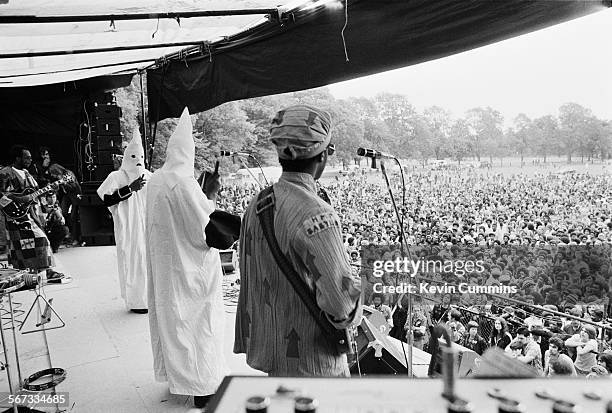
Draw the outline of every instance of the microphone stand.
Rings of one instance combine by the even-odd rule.
[[[403,226],[403,219],[400,215],[390,184],[383,159],[381,157],[380,162],[381,171],[386,183],[389,194],[400,228],[400,251],[402,258],[405,256],[405,251],[408,250],[408,255],[410,256],[409,250],[404,248],[406,238]],[[413,310],[412,295],[409,290],[406,294],[408,299],[407,314],[407,322],[409,326],[409,333],[407,337],[408,350],[407,369],[409,377],[413,377],[413,353],[412,312]],[[395,157],[394,160],[398,163],[402,177],[403,193],[403,201],[405,204],[405,183],[402,168],[398,160]],[[375,159],[373,159],[372,166],[375,167]]]
[[[249,153],[249,155],[255,162],[258,166],[266,183],[267,186],[270,186],[270,184],[263,170],[262,166],[256,157]]]
[[[241,155],[235,154],[231,156],[237,157],[243,166],[255,181],[260,187],[263,190],[263,186],[259,180],[254,175],[248,166],[243,160]],[[265,181],[267,186],[269,186],[270,185],[260,163],[259,162],[253,155],[249,154],[249,158],[250,157],[255,160],[260,170]]]

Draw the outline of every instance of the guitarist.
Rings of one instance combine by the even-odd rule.
[[[61,279],[64,275],[51,269],[54,263],[53,256],[49,241],[42,228],[44,228],[43,222],[38,204],[33,204],[27,216],[15,221],[11,219],[5,218],[8,238],[9,262],[16,269],[28,269],[36,271],[47,270],[47,280]],[[32,200],[32,195],[22,195],[22,192],[29,188],[38,189],[38,185],[36,181],[27,170],[33,161],[30,151],[22,145],[14,145],[11,149],[11,154],[13,161],[12,165],[0,169],[0,205],[3,206],[10,201],[27,202]]]
[[[282,253],[286,256],[299,276],[316,296],[316,305],[336,329],[341,330],[361,320],[361,286],[359,278],[352,277],[349,259],[343,244],[340,219],[332,207],[317,195],[316,182],[324,170],[328,157],[335,150],[331,143],[331,118],[328,113],[310,106],[296,105],[279,112],[273,120],[270,131],[283,171],[279,181],[273,187],[275,200],[274,211],[274,232]],[[234,353],[246,353],[248,366],[275,376],[350,376],[347,358],[330,341],[298,295],[272,254],[257,216],[257,195],[251,202],[243,218],[240,242],[240,271],[241,283],[236,322]]]

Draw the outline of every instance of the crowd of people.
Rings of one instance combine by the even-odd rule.
[[[342,221],[343,242],[354,266],[362,268],[367,282],[363,286],[365,301],[387,314],[392,335],[405,341],[412,331],[415,346],[428,350],[431,327],[442,320],[453,332],[456,342],[481,354],[490,346],[500,347],[545,375],[565,374],[612,375],[612,330],[586,324],[558,315],[566,313],[600,325],[609,325],[612,278],[612,180],[606,175],[575,173],[561,174],[538,170],[536,174],[507,175],[475,170],[463,170],[461,174],[444,171],[417,172],[406,175],[406,196],[404,201],[397,174],[392,177],[392,190],[404,221],[406,255],[415,260],[458,260],[482,262],[483,271],[456,273],[437,271],[416,273],[417,279],[435,285],[463,283],[484,286],[516,286],[516,294],[502,293],[496,296],[479,293],[451,294],[419,294],[412,318],[413,326],[406,325],[406,315],[400,294],[377,294],[373,284],[396,285],[410,281],[410,275],[391,272],[378,278],[371,275],[374,260],[392,261],[402,256],[398,226],[394,209],[383,181],[371,174],[356,172],[326,180],[323,184]],[[260,188],[256,184],[233,185],[222,186],[219,198],[219,207],[240,215]],[[510,298],[525,304],[517,305],[503,299]]]
[[[424,282],[436,285],[461,284],[490,287],[516,286],[515,294],[504,292],[494,295],[473,292],[450,294],[421,294],[417,296],[411,327],[406,321],[405,303],[398,294],[375,294],[373,284],[396,285],[410,281],[410,276],[395,272],[385,273],[379,278],[373,276],[372,266],[375,260],[393,261],[402,256],[397,222],[392,205],[383,187],[366,176],[357,176],[330,184],[330,192],[336,192],[346,246],[355,264],[361,266],[368,282],[363,287],[367,302],[378,296],[376,300],[396,305],[392,320],[396,322],[391,334],[405,341],[411,333],[415,346],[428,350],[432,326],[442,321],[448,326],[456,342],[480,354],[492,346],[501,347],[510,356],[531,366],[541,375],[581,374],[591,376],[610,376],[612,372],[612,326],[608,318],[612,293],[612,202],[610,198],[611,181],[607,175],[570,174],[501,175],[467,171],[460,174],[436,173],[410,174],[406,179],[406,203],[401,202],[400,187],[393,187],[397,202],[402,203],[407,250],[403,252],[413,260],[440,262],[481,262],[482,271],[420,271],[413,275],[415,283]]]
[[[426,304],[417,295],[411,325],[406,320],[406,312],[401,307],[388,322],[397,324],[390,333],[405,341],[412,335],[414,345],[418,348],[433,353],[437,349],[432,343],[431,333],[433,325],[441,323],[447,326],[454,342],[481,355],[488,349],[495,347],[505,351],[506,355],[530,366],[537,376],[565,376],[612,377],[612,325],[601,318],[601,314],[591,308],[574,307],[563,316],[548,311],[548,307],[540,309],[521,306],[491,307],[478,312],[450,303],[450,296],[445,296],[441,302],[432,306]]]
[[[612,189],[612,180],[605,174],[570,173],[566,174],[539,173],[534,175],[519,174],[505,175],[466,169],[461,173],[435,172],[418,172],[405,175],[406,194],[404,203],[397,175],[393,177],[392,190],[403,218],[407,245],[440,245],[456,244],[477,246],[518,245],[538,246],[547,245],[600,245],[612,242],[612,201],[609,195]],[[365,245],[391,245],[399,243],[400,236],[394,209],[382,180],[373,179],[373,174],[355,172],[332,179],[323,184],[342,220],[345,244],[351,252]],[[253,183],[244,185],[232,184],[223,186],[220,195],[221,207],[238,214],[244,211],[250,200],[260,189]]]
[[[438,245],[455,244],[488,246],[499,245],[598,245],[612,241],[611,201],[609,195],[612,183],[608,175],[568,174],[505,175],[466,170],[462,173],[414,173],[406,176],[406,198],[403,202],[397,178],[392,189],[404,218],[404,227],[408,245]],[[356,175],[328,185],[328,192],[336,194],[337,208],[342,218],[348,246],[357,248],[368,244],[393,244],[399,241],[395,214],[386,189],[366,175]]]

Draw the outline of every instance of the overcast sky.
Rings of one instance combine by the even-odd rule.
[[[500,111],[507,122],[522,112],[533,118],[548,114],[557,114],[560,105],[567,102],[575,102],[591,109],[595,115],[603,119],[612,119],[612,8],[608,10],[532,33],[463,53],[417,65],[331,85],[331,92],[337,98],[345,98],[349,96],[365,96],[370,97],[382,92],[405,94],[418,110],[434,105],[441,106],[451,111],[453,117],[462,116],[469,108],[490,106]]]

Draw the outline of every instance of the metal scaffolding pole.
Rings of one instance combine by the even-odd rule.
[[[54,16],[20,15],[8,15],[0,16],[0,24],[41,23],[60,23],[83,22],[116,21],[129,20],[149,20],[168,19],[177,20],[183,18],[212,17],[227,16],[256,15],[264,15],[268,14],[275,18],[279,18],[279,9],[275,8],[257,8],[255,9],[215,10],[206,10],[186,12],[146,13],[111,14],[93,15],[76,15]]]

